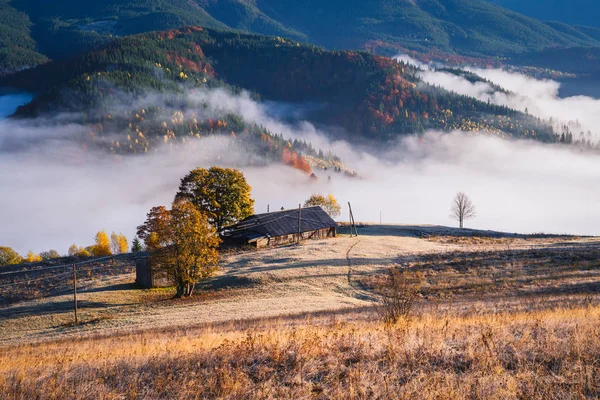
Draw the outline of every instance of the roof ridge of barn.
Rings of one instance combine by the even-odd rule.
[[[289,209],[253,215],[235,224],[225,228],[222,232],[226,235],[234,236],[238,235],[247,235],[251,234],[255,236],[272,237],[298,233],[298,215],[299,209]],[[301,209],[300,222],[300,231],[305,232],[329,228],[337,226],[337,223],[319,206],[314,206]]]
[[[254,214],[252,216],[245,218],[247,219],[249,218],[263,216],[272,214],[283,213],[288,213],[297,212],[299,208],[291,208],[289,209],[279,210],[262,213]],[[314,209],[318,208],[324,211],[321,206],[316,205],[318,206],[302,207],[302,210],[307,210]]]

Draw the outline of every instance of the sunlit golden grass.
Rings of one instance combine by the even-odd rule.
[[[69,295],[7,308],[22,312],[0,322],[0,399],[61,398],[233,398],[407,398],[422,399],[599,398],[600,392],[600,247],[597,242],[519,244],[489,241],[448,246],[410,237],[370,237],[360,236],[228,256],[224,275],[202,287],[201,295],[185,300],[170,299],[168,290],[139,291],[126,286],[127,276],[98,282],[98,290],[81,293],[80,325],[72,325]],[[421,284],[410,319],[391,326],[381,323],[373,307],[377,298],[376,282],[392,266],[419,277]]]
[[[284,319],[251,327],[219,326],[188,331],[183,330],[137,333],[119,336],[6,347],[0,351],[0,393],[19,399],[42,398],[306,398],[593,398],[600,395],[600,307],[586,306],[524,312],[470,313],[459,315],[450,312],[420,314],[409,322],[390,327],[370,319],[352,322],[303,320],[291,324]]]

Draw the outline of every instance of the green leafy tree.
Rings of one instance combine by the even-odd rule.
[[[133,239],[131,248],[132,252],[137,253],[135,252],[140,252],[143,250],[141,241],[140,240],[137,236]]]
[[[325,196],[318,194],[312,194],[309,199],[304,202],[304,207],[308,207],[319,206],[333,218],[337,217],[341,215],[341,207],[338,202],[336,198],[331,194]]]
[[[218,249],[220,239],[215,229],[209,222],[205,215],[199,211],[194,205],[186,201],[179,201],[174,204],[171,212],[170,227],[171,235],[167,244],[153,252],[150,259],[151,264],[168,272],[174,279],[176,286],[176,297],[191,296],[196,283],[213,275],[217,269],[219,257]]]
[[[241,171],[235,169],[212,167],[208,169],[198,168],[193,170],[181,180],[179,191],[176,196],[176,201],[183,200],[188,200],[201,212],[205,214],[211,224],[218,230],[223,227],[248,217],[254,213],[254,201],[251,196],[251,188]]]
[[[15,251],[9,247],[0,247],[0,266],[19,264],[23,262],[23,258]]]

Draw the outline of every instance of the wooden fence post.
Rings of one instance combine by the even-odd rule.
[[[302,207],[300,203],[299,205],[298,212],[299,210],[298,219],[298,236],[297,241],[298,245],[300,243],[301,233],[301,209]]]
[[[74,301],[74,312],[75,322],[77,325],[78,321],[78,317],[77,300],[77,283],[76,268],[76,264],[73,264],[73,281]]]

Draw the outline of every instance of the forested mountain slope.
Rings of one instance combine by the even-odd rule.
[[[600,3],[596,0],[488,0],[491,2],[501,6],[540,20],[553,20],[562,22],[573,25],[584,25],[600,27]]]
[[[541,49],[549,46],[598,45],[596,40],[577,33],[562,32],[543,23],[481,0],[372,0],[368,1],[354,0],[290,0],[282,2],[273,0],[263,0],[264,8],[270,10],[287,24],[307,33],[310,39],[331,47],[356,47],[373,40],[399,44],[414,49],[428,49],[434,47],[444,51],[475,55],[504,55]]]
[[[238,30],[282,37],[335,49],[347,49],[380,48],[424,50],[437,49],[444,52],[480,56],[505,56],[544,49],[549,47],[600,46],[600,35],[594,30],[544,23],[482,0],[291,0],[91,0],[83,2],[72,0],[0,0],[0,30],[8,33],[0,43],[0,71],[13,71],[43,62],[46,57],[57,59],[70,56],[103,45],[116,36],[191,26]]]
[[[10,0],[0,0],[0,73],[8,71],[12,71],[40,64],[47,61],[47,57],[38,52],[38,44],[32,37],[31,29],[32,23],[29,17],[26,13],[20,12],[12,6]]]
[[[316,124],[339,127],[347,134],[378,142],[404,134],[423,132],[427,129],[479,131],[488,131],[519,137],[531,137],[547,141],[555,140],[551,128],[543,122],[513,110],[450,93],[440,88],[427,85],[420,80],[414,67],[383,57],[364,52],[348,51],[328,51],[318,47],[276,37],[248,35],[196,27],[137,35],[116,40],[103,48],[72,59],[53,62],[5,78],[0,85],[39,93],[32,103],[19,109],[17,116],[26,117],[66,111],[80,113],[84,122],[114,123],[113,117],[105,115],[116,105],[132,103],[132,99],[152,93],[166,93],[174,97],[173,103],[182,103],[176,96],[194,88],[205,90],[224,87],[233,93],[246,89],[265,99],[281,102],[309,103],[318,105],[305,117]],[[165,135],[159,127],[157,134]]]

